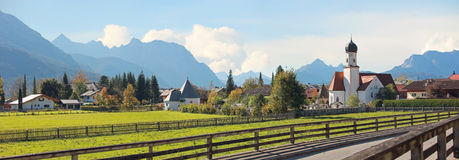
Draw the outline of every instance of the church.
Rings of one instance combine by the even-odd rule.
[[[353,42],[351,37],[351,41],[345,46],[346,56],[346,62],[342,72],[335,72],[329,86],[329,105],[333,104],[338,103],[345,105],[348,98],[352,95],[357,95],[361,103],[368,103],[376,99],[376,96],[380,89],[389,84],[393,84],[395,87],[395,84],[391,75],[391,74],[365,73],[360,73],[359,68],[357,64],[357,45]]]

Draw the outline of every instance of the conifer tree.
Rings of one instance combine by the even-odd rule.
[[[137,80],[136,89],[136,98],[140,101],[138,102],[142,102],[145,98],[146,93],[145,90],[146,84],[145,86],[146,81],[145,83],[145,78],[143,72],[143,70],[138,76]]]
[[[18,111],[22,111],[23,108],[22,101],[23,96],[22,91],[23,90],[19,89],[18,94]]]
[[[229,70],[229,73],[226,85],[226,90],[225,90],[227,95],[230,95],[231,91],[235,89],[236,87],[234,83],[234,81],[232,75],[232,70]]]
[[[159,90],[159,86],[156,76],[153,75],[152,77],[151,88],[152,102],[154,103],[158,103],[162,102],[162,98],[161,98]]]
[[[152,91],[151,88],[151,80],[150,78],[146,78],[145,85],[145,99],[149,101],[149,103],[152,99],[151,92]]]
[[[259,73],[258,86],[260,86],[260,87],[264,85],[263,78],[262,77],[262,73],[261,72]]]
[[[37,88],[36,79],[34,75],[33,84],[33,89],[32,93],[35,94],[37,94],[38,93]]]
[[[27,85],[26,80],[26,76],[24,73],[24,76],[22,86],[22,97],[26,97],[27,95]]]
[[[68,79],[67,75],[65,72],[62,79],[62,87],[59,92],[59,97],[62,99],[67,99],[71,96],[72,92],[73,91]]]
[[[3,87],[3,80],[1,76],[0,77],[0,104],[4,104],[5,102],[5,96],[3,95],[5,95]]]

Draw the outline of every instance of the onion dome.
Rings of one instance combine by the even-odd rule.
[[[357,48],[358,49],[356,44],[352,41],[352,38],[351,40],[345,47],[346,52],[357,52]]]

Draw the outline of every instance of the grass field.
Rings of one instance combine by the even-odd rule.
[[[0,122],[2,122],[2,125],[0,125],[0,130],[10,130],[23,129],[42,128],[62,127],[73,126],[85,126],[89,125],[112,124],[126,123],[147,122],[167,121],[172,120],[199,119],[210,118],[225,117],[221,115],[198,114],[184,113],[180,112],[166,111],[151,111],[149,112],[115,112],[111,113],[103,112],[83,114],[72,114],[50,115],[24,116],[12,116],[0,117]]]
[[[21,142],[0,143],[0,157],[6,156],[53,151],[73,149],[106,145],[110,145],[146,141],[165,139],[180,137],[210,133],[224,132],[228,131],[264,127],[288,124],[301,123],[351,118],[359,118],[380,116],[400,114],[407,114],[410,112],[375,112],[373,113],[358,113],[352,114],[332,115],[285,120],[235,125],[216,126],[193,128],[174,130],[147,132],[129,134],[125,134],[106,136],[91,137],[67,139],[61,139],[37,141]],[[147,148],[136,148],[138,149],[133,149],[100,153],[95,154],[81,155],[79,159],[91,159],[115,156],[127,155],[137,153],[143,153],[147,152]],[[196,141],[164,146],[155,146],[153,150],[158,151],[192,145],[204,144],[206,140],[200,140]],[[251,134],[247,135],[240,135],[229,137],[221,137],[214,140],[215,141],[222,141],[245,137],[254,136]],[[278,133],[282,131],[274,131],[270,132],[260,133],[260,135]],[[321,126],[315,126],[311,127],[305,127],[301,129],[308,129],[320,127]],[[166,158],[171,156],[167,156],[165,157],[158,157],[161,159]],[[245,150],[233,151],[236,152],[240,152]],[[68,159],[68,157],[58,159]],[[339,126],[344,124],[335,124]],[[183,153],[177,155],[183,155]]]

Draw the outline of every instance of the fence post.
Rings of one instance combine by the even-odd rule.
[[[425,122],[427,125],[427,113],[425,113]]]
[[[138,132],[138,122],[137,124],[136,122],[135,127],[136,132]]]
[[[29,133],[28,135],[29,130],[27,128],[26,132],[26,136],[24,137],[26,137],[26,141],[30,140],[28,138]]]
[[[177,128],[180,129],[180,121],[177,121]]]
[[[326,123],[325,127],[326,135],[325,135],[328,140],[330,137],[329,124],[330,123]]]
[[[453,150],[454,156],[455,158],[459,158],[459,125],[457,121],[455,123],[454,121],[453,132]]]
[[[437,147],[438,145],[437,152],[437,159],[442,160],[446,160],[446,142],[447,144],[446,139],[446,131],[444,130],[442,131],[437,136]]]
[[[357,123],[355,119],[353,122],[353,130],[354,134],[357,134],[357,124],[355,123]]]
[[[89,136],[88,127],[88,126],[85,127],[86,135],[87,136]]]
[[[59,128],[56,129],[57,138],[60,138]]]
[[[149,153],[152,154],[153,152],[153,147],[151,144],[149,147]],[[154,156],[152,156],[148,158],[145,159],[149,160],[153,160],[153,158],[152,157]]]
[[[232,126],[234,123],[233,118],[235,117],[231,117],[231,122]]]
[[[72,155],[71,156],[71,160],[78,160],[78,155],[76,154]]]
[[[114,125],[111,125],[111,131],[113,135],[114,133]]]
[[[394,116],[394,128],[397,128],[397,118],[398,117]]]
[[[450,111],[448,111],[448,118],[452,117],[451,116]]]
[[[291,127],[290,130],[290,143],[293,144],[294,144],[295,141],[294,136],[294,127]]]
[[[414,160],[424,160],[423,149],[423,144],[421,136],[420,138],[417,138],[413,149],[411,149],[411,159]]]
[[[196,120],[196,125],[194,126],[198,127],[199,123],[199,120]]]
[[[259,133],[260,132],[256,131],[254,133],[254,139],[255,147],[255,151],[259,151]]]
[[[208,145],[207,152],[207,157],[209,160],[212,159],[212,137],[211,135],[208,139],[207,137],[207,147]]]
[[[411,120],[410,118],[411,122],[411,126],[415,125],[414,124],[413,114],[412,116],[411,114]]]
[[[440,112],[437,112],[437,121],[440,121]]]
[[[379,123],[377,117],[375,120],[375,126],[377,132],[379,129]]]
[[[161,129],[160,124],[160,122],[157,122],[158,131],[162,130]]]

